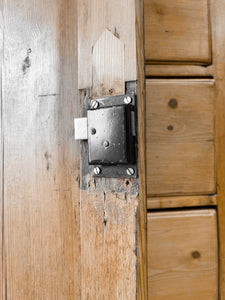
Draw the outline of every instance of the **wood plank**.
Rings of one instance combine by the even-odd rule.
[[[193,210],[166,212],[148,213],[148,275],[149,295],[148,299],[155,300],[165,299],[170,300],[179,300],[196,299],[200,300],[213,299],[218,299],[218,263],[217,220],[216,211],[212,209],[208,210]]]
[[[147,199],[147,208],[150,209],[158,209],[175,208],[179,208],[201,206],[216,206],[217,204],[217,195],[206,195],[202,196],[186,196],[166,197],[152,197]]]
[[[101,36],[96,42],[93,48],[92,67],[93,97],[105,97],[112,94],[120,95],[125,93],[124,76],[124,61],[125,55],[124,50],[124,43],[122,42],[113,34],[107,29],[106,29]],[[109,57],[115,57],[116,59],[109,60]],[[103,58],[106,61],[102,62]],[[105,54],[105,56],[101,56]]]
[[[209,4],[208,0],[191,0],[187,1],[174,0],[170,1],[164,0],[145,0],[145,47],[146,61],[169,62],[187,62],[205,64],[211,64],[211,40],[209,8]]]
[[[175,77],[196,78],[200,78],[209,77],[207,78],[213,77],[213,66],[211,65],[207,66],[189,65],[161,65],[149,64],[151,65],[146,65],[145,68],[146,77]]]
[[[220,278],[219,276],[220,284],[220,300],[225,300],[225,116],[225,87],[225,52],[224,48],[225,38],[224,34],[225,26],[225,2],[221,0],[216,1],[212,1],[212,26],[213,48],[213,59],[215,83],[215,91],[216,99],[215,97],[216,111],[216,151],[217,173],[217,182],[218,204],[218,226],[220,246],[219,249],[219,260]]]
[[[137,78],[136,53],[136,45],[135,28],[133,25],[135,21],[135,11],[133,8],[135,4],[135,0],[130,0],[124,1],[116,0],[112,1],[108,0],[84,0],[79,2],[79,27],[80,37],[78,45],[79,58],[78,65],[79,70],[82,70],[79,75],[78,84],[79,89],[89,88],[92,87],[92,48],[101,34],[105,31],[106,28],[112,32],[126,45],[125,49],[124,66],[124,77],[125,81],[136,80]]]
[[[215,192],[215,177],[214,132],[214,80],[196,80],[147,80],[147,108],[146,112],[147,140],[147,183],[148,195],[153,195],[212,194]]]
[[[147,227],[146,214],[145,176],[145,165],[144,152],[145,148],[144,133],[144,120],[143,115],[145,102],[144,95],[144,65],[143,42],[143,1],[130,0],[126,1],[99,1],[79,0],[79,19],[78,25],[79,63],[80,61],[78,72],[80,77],[79,88],[85,88],[81,93],[80,101],[85,104],[86,99],[116,94],[125,89],[125,81],[129,81],[132,86],[137,88],[138,93],[139,137],[139,149],[140,179],[131,179],[121,178],[117,179],[103,178],[93,178],[87,162],[85,165],[85,154],[82,150],[81,199],[81,271],[82,299],[147,299],[147,265],[146,261],[147,255],[146,246],[147,240],[146,231]],[[107,39],[117,47],[117,51],[111,51],[110,47],[105,46],[104,33],[107,33]],[[116,72],[109,72],[109,65],[115,68]],[[124,69],[121,73],[120,62],[124,62]],[[94,72],[90,71],[90,61],[94,66]],[[99,79],[93,81],[93,76]],[[124,44],[125,55],[122,50]],[[96,65],[96,56],[98,61]]]
[[[4,183],[3,179],[4,169],[4,162],[3,164],[4,158],[4,145],[3,147],[4,139],[3,126],[2,101],[2,69],[1,67],[0,74],[0,229],[1,227],[0,234],[0,255],[1,259],[0,264],[0,298],[5,299],[4,289],[3,287],[5,283],[3,282],[4,277],[3,273],[4,267],[3,262],[4,264],[3,254],[4,256],[3,247],[3,225],[4,227],[3,220],[3,211],[4,199],[3,195],[4,191]],[[3,5],[2,0],[0,0],[0,64],[2,67],[3,57],[3,24],[2,5]]]
[[[4,144],[5,161],[4,188],[5,205],[4,210],[5,223],[4,232],[5,239],[6,281],[7,299],[80,299],[80,264],[79,227],[79,184],[76,178],[79,166],[78,153],[78,148],[73,139],[73,120],[79,109],[77,82],[77,70],[76,1],[50,0],[43,1],[25,0],[21,2],[14,0],[4,1],[4,35],[3,92],[3,107],[5,139]]]

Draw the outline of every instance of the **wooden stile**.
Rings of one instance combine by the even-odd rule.
[[[2,62],[2,109],[4,132],[4,273],[5,281],[3,289],[5,294],[3,299],[31,300],[38,299],[80,299],[80,259],[79,216],[79,183],[77,177],[79,170],[79,149],[73,138],[73,119],[77,114],[79,108],[77,82],[77,67],[76,0],[60,1],[49,0],[43,1],[25,0],[21,2],[13,0],[4,1],[3,9],[4,43],[4,56]]]
[[[4,229],[3,228],[3,204],[4,206],[3,198],[4,186],[3,188],[4,182],[3,176],[4,172],[4,164],[3,160],[4,160],[3,139],[4,139],[3,134],[3,117],[2,96],[2,69],[1,67],[0,76],[0,228]],[[0,233],[0,257],[2,258],[0,264],[0,296],[3,300],[4,298],[4,291],[3,286],[4,282],[3,271],[4,266],[3,265],[3,237],[3,230],[1,230]],[[2,0],[0,0],[0,64],[2,67],[3,59],[3,17],[1,8],[2,6]]]
[[[88,98],[95,98],[105,96],[123,94],[125,90],[125,82],[133,82],[134,87],[137,80],[139,128],[139,179],[109,179],[93,178],[90,173],[84,173],[85,169],[84,162],[82,166],[81,185],[81,263],[82,268],[81,275],[82,299],[137,299],[147,299],[146,235],[146,212],[144,142],[144,121],[142,117],[144,110],[144,72],[143,37],[143,1],[130,0],[126,1],[100,1],[80,0],[78,8],[78,58],[79,88],[81,92],[81,106]]]

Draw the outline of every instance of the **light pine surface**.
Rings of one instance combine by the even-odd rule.
[[[211,61],[211,24],[209,12],[209,0],[169,0],[145,0],[145,50],[146,60],[150,62],[176,62],[198,64],[209,64]]]
[[[90,88],[92,87],[92,48],[103,32],[107,29],[115,34],[125,46],[124,67],[124,81],[137,80],[136,49],[136,31],[134,25],[137,17],[135,5],[135,0],[127,0],[123,1],[119,0],[84,0],[82,1],[78,1],[79,5],[78,7],[79,15],[79,39],[78,48],[79,58],[78,62],[79,70],[83,71],[79,73],[78,84],[79,89]],[[137,4],[142,6],[142,0]],[[142,29],[141,33],[143,36],[143,26],[141,23]],[[143,47],[140,43],[137,47]]]
[[[148,195],[153,195],[210,194],[215,192],[215,157],[214,108],[214,80],[180,80],[158,80],[147,80],[146,105],[146,128],[147,142],[146,146],[147,156],[147,187]]]
[[[148,288],[149,286],[148,297],[149,300],[206,300],[218,299],[218,265],[217,232],[217,220],[216,211],[212,209],[204,209],[200,210],[191,210],[163,212],[154,212],[148,214]]]
[[[3,210],[2,212],[3,206],[3,190],[4,192],[3,184],[4,186],[3,177],[4,167],[3,158],[4,154],[3,149],[3,138],[4,140],[3,133],[3,127],[2,102],[2,93],[0,92],[0,228],[3,228]],[[0,0],[0,65],[2,65],[3,55],[3,17],[1,8],[2,6],[2,0]],[[4,298],[4,293],[3,284],[4,286],[3,279],[3,267],[4,269],[3,263],[4,259],[1,259],[0,266],[0,296],[3,300]],[[2,231],[4,230],[0,230],[0,257],[3,258],[3,238]],[[1,67],[0,74],[0,91],[2,90],[2,69]]]
[[[4,53],[2,68],[2,118],[4,134],[4,283],[3,290],[5,294],[3,299],[13,300],[68,299],[80,299],[80,267],[79,224],[79,184],[76,179],[79,165],[78,154],[78,149],[73,138],[73,119],[77,114],[79,104],[77,100],[77,73],[76,0],[60,1],[49,0],[43,1],[26,0],[22,1],[8,0],[3,4]]]
[[[143,33],[143,1],[138,0],[118,1],[102,1],[79,0],[78,11],[78,60],[79,88],[81,92],[80,102],[83,104],[87,97],[92,98],[111,96],[124,93],[126,81],[137,81],[139,128],[139,179],[131,179],[121,178],[117,179],[93,178],[91,172],[81,174],[81,263],[81,277],[82,299],[130,299],[147,299],[147,274],[146,251],[147,238],[146,234],[147,224],[146,218],[145,171],[145,155],[144,122],[143,116],[145,109]],[[82,169],[86,168],[82,163]]]

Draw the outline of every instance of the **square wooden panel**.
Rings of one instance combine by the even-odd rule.
[[[208,210],[194,210],[148,213],[148,300],[205,300],[218,299],[218,268],[217,223],[216,212],[212,209]]]
[[[210,28],[209,5],[208,0],[145,0],[145,44],[146,62],[181,62],[186,63],[211,64],[211,37]]]
[[[162,80],[147,80],[146,107],[146,127],[147,140],[146,145],[147,151],[147,185],[148,195],[164,195],[201,194],[209,194],[215,192],[215,165],[214,132],[214,80]]]

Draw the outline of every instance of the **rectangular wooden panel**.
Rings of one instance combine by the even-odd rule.
[[[145,47],[146,59],[147,61],[168,62],[181,62],[207,64],[211,63],[211,44],[210,29],[209,4],[207,0],[145,0]]]
[[[20,2],[16,0],[6,0],[4,4],[4,58],[2,66],[3,73],[2,86],[2,93],[4,128],[4,251],[5,275],[6,283],[4,288],[6,293],[5,299],[27,300],[52,299],[80,299],[80,255],[79,222],[79,201],[80,193],[78,173],[79,163],[79,149],[73,138],[73,119],[79,110],[77,82],[77,66],[76,1],[50,0],[43,1],[27,0]]]
[[[147,189],[149,195],[176,194],[211,194],[215,192],[214,129],[214,84],[213,80],[174,80],[147,80],[147,107],[146,111],[147,141]]]
[[[195,210],[149,213],[148,216],[148,274],[149,300],[194,300],[192,299],[205,300],[218,299],[218,267],[217,224],[216,211],[212,209],[208,210]]]

